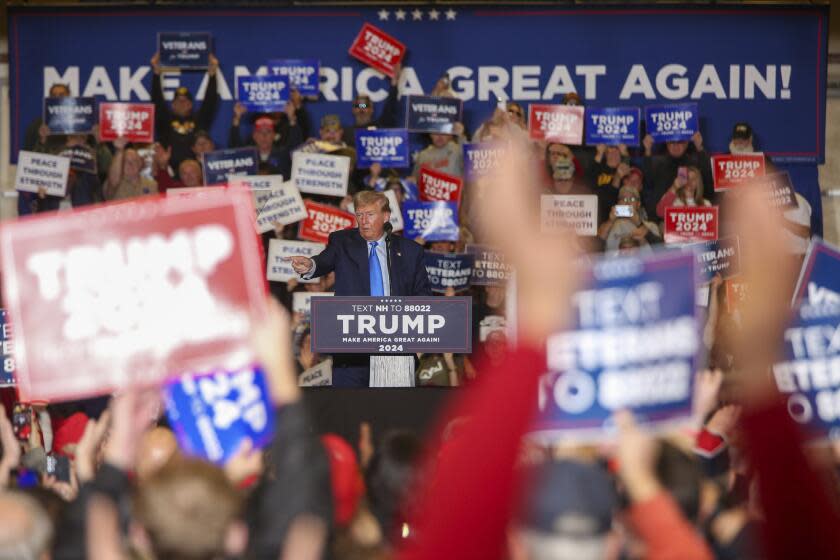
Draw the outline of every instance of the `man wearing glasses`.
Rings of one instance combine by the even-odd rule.
[[[390,81],[390,87],[379,118],[374,118],[374,106],[369,95],[358,93],[353,101],[352,110],[354,122],[353,127],[344,127],[344,142],[350,146],[355,146],[355,129],[364,129],[369,127],[384,128],[393,128],[397,126],[397,112],[398,84],[402,66],[398,65],[395,69],[394,77]]]

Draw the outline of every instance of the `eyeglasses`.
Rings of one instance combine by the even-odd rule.
[[[369,105],[368,103],[355,103],[353,106],[354,108],[359,109],[366,109],[370,106]]]
[[[508,108],[507,112],[517,117],[521,117],[523,116],[523,112],[517,110],[509,109]]]
[[[639,198],[635,197],[631,197],[627,198],[624,198],[620,199],[620,202],[634,202],[639,201]]]

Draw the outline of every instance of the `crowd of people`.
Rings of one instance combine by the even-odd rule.
[[[265,371],[276,415],[275,437],[267,448],[256,450],[248,440],[221,469],[181,452],[154,391],[127,391],[110,399],[32,405],[24,435],[5,412],[0,417],[0,558],[142,558],[206,560],[217,558],[510,558],[514,560],[625,558],[676,559],[830,558],[840,555],[836,534],[840,448],[808,448],[765,373],[777,355],[794,277],[810,238],[810,209],[800,195],[798,209],[776,212],[759,196],[724,197],[714,191],[702,134],[658,147],[648,135],[640,146],[574,146],[528,140],[525,106],[510,100],[470,134],[460,122],[450,134],[433,134],[405,172],[356,166],[354,130],[397,127],[399,71],[379,112],[365,94],[352,100],[352,123],[344,127],[340,115],[326,115],[313,131],[306,100],[294,91],[283,112],[256,115],[235,104],[226,147],[257,146],[260,173],[290,177],[293,150],[348,155],[353,165],[347,199],[312,198],[346,209],[357,192],[393,189],[399,202],[417,197],[415,181],[423,166],[461,177],[464,173],[463,143],[505,141],[509,151],[494,174],[465,183],[460,206],[460,238],[451,242],[418,242],[435,252],[461,252],[469,242],[496,247],[517,271],[518,342],[507,348],[505,286],[472,286],[474,354],[418,356],[417,385],[466,385],[429,436],[397,430],[375,435],[364,425],[355,443],[331,434],[318,438],[301,397],[298,377],[327,358],[312,354],[307,314],[290,312],[295,291],[330,292],[335,279],[328,275],[315,283],[271,283],[270,316],[256,327],[252,343]],[[711,281],[703,340],[710,370],[697,373],[694,426],[666,437],[655,437],[637,425],[629,411],[618,412],[615,445],[592,447],[537,443],[524,437],[536,412],[537,381],[545,369],[544,340],[568,318],[570,296],[580,281],[571,263],[588,254],[644,251],[663,243],[662,219],[668,206],[720,206],[722,229],[742,240],[742,282],[750,286],[751,298],[732,302],[720,279]],[[204,185],[201,156],[220,147],[208,132],[217,116],[216,59],[211,56],[205,97],[197,111],[190,90],[180,87],[169,104],[164,99],[157,55],[151,60],[158,143],[136,146],[124,141],[98,142],[95,135],[53,136],[39,118],[27,130],[24,149],[59,154],[71,146],[87,149],[98,164],[95,173],[71,171],[66,198],[19,192],[20,216]],[[542,233],[537,211],[542,194],[596,194],[598,201],[598,236]],[[731,153],[755,152],[753,127],[733,122]],[[263,238],[296,239],[297,226],[279,226]],[[68,86],[54,85],[49,96],[73,96]],[[67,472],[59,476],[53,467],[59,457],[67,458]],[[450,95],[446,80],[439,81],[433,95]],[[630,217],[617,215],[616,206],[632,206]],[[562,103],[581,104],[579,96],[569,93]]]

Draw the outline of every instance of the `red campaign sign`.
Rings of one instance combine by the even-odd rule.
[[[418,183],[419,196],[422,201],[452,201],[460,203],[462,187],[462,182],[461,178],[443,173],[426,167],[422,167],[419,172]]]
[[[665,243],[689,243],[710,241],[718,239],[719,225],[719,209],[715,207],[667,207],[665,213]]]
[[[764,153],[752,153],[750,154],[729,154],[712,156],[711,161],[715,191],[724,191],[765,175],[766,170]]]
[[[327,243],[329,234],[335,231],[354,227],[356,222],[354,215],[333,206],[313,202],[309,200],[304,200],[307,213],[307,218],[300,222],[298,233],[299,239],[322,243]]]
[[[265,313],[265,286],[259,239],[254,235],[252,196],[247,190],[223,190],[200,197],[158,197],[100,205],[94,208],[4,223],[0,231],[0,263],[4,300],[15,327],[17,370],[21,400],[66,400],[109,393],[128,386],[148,386],[187,372],[221,369],[229,371],[253,363],[254,356],[249,343],[251,318]]]
[[[349,49],[349,54],[390,77],[394,77],[396,72],[396,66],[400,64],[406,53],[405,45],[393,37],[369,23],[365,23]]]
[[[580,106],[532,104],[529,108],[529,134],[531,139],[552,141],[572,145],[581,145],[583,140],[584,108]]]
[[[154,139],[154,126],[155,114],[154,105],[150,103],[100,103],[99,108],[100,141],[112,141],[122,137],[132,142],[145,143],[152,143]]]

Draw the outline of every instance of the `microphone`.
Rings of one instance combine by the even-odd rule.
[[[393,225],[389,222],[385,222],[383,229],[386,234],[385,240],[386,248],[386,264],[388,271],[391,286],[390,295],[394,295],[393,292],[393,282],[392,267],[390,251],[390,242],[391,244]]]

